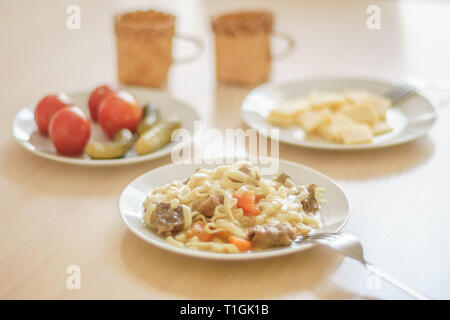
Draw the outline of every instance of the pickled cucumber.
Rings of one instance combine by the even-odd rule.
[[[139,136],[143,134],[143,133],[151,128],[158,122],[160,117],[159,114],[159,107],[154,104],[146,104],[144,107],[144,116],[137,130],[137,132]]]
[[[112,159],[121,157],[133,146],[134,140],[134,135],[130,130],[126,129],[122,129],[115,133],[113,141],[105,143],[95,142],[90,142],[85,148],[85,152],[90,158],[95,159]]]
[[[179,121],[161,121],[156,124],[150,129],[143,133],[138,139],[135,144],[135,149],[138,154],[141,155],[147,154],[155,151],[171,142],[171,136],[173,132],[181,126]]]

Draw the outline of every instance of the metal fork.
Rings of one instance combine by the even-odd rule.
[[[367,270],[384,279],[396,286],[415,298],[422,300],[429,300],[431,299],[413,290],[392,277],[386,274],[373,265],[366,261],[363,255],[363,249],[361,244],[357,237],[348,233],[316,233],[318,234],[307,235],[297,239],[293,242],[300,243],[315,242],[338,252],[343,255],[358,261],[365,266]]]
[[[384,93],[383,95],[391,100],[393,104],[394,104],[407,97],[411,95],[416,89],[416,87],[410,84],[406,83],[403,83],[398,85],[394,86]]]
[[[403,84],[396,85],[392,87],[387,91],[383,95],[391,100],[392,104],[396,104],[400,101],[408,97],[414,93],[417,89],[417,87],[413,85],[406,83],[401,83]],[[419,125],[423,123],[428,121],[435,120],[436,116],[434,113],[425,113],[414,119],[408,121],[410,125]]]

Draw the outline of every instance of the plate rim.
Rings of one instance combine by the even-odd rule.
[[[403,138],[393,140],[391,139],[375,144],[359,144],[351,145],[327,143],[325,144],[314,142],[310,142],[302,140],[298,142],[290,141],[283,139],[277,139],[277,141],[287,144],[303,148],[307,148],[319,150],[346,151],[353,151],[386,148],[413,141],[425,135],[435,126],[438,119],[438,110],[433,100],[420,88],[415,87],[414,92],[427,101],[431,107],[433,116],[430,120],[430,124],[425,128],[415,133]],[[384,83],[393,86],[397,85],[393,79],[370,77],[344,76],[341,77],[337,76],[315,76],[317,77],[297,78],[280,82],[268,82],[254,88],[247,94],[241,104],[241,115],[244,122],[248,127],[256,130],[260,135],[271,138],[261,130],[250,124],[244,108],[249,96],[253,94],[257,91],[261,91],[267,88],[271,88],[275,90],[278,88],[302,82],[315,81],[323,80],[324,81],[367,81]]]
[[[192,137],[187,141],[175,143],[167,152],[157,153],[161,150],[145,155],[128,158],[108,159],[82,159],[75,157],[70,157],[38,150],[28,147],[29,142],[21,140],[16,136],[15,132],[19,114],[25,111],[31,111],[34,115],[35,104],[30,104],[19,109],[13,118],[11,130],[15,141],[23,148],[31,153],[46,159],[52,160],[60,163],[64,163],[73,165],[99,167],[116,166],[132,164],[149,161],[161,158],[170,154],[175,149],[182,148],[196,139],[195,132],[190,130]],[[141,87],[121,87],[121,89],[126,90],[147,92],[168,98],[173,101],[184,106],[189,109],[195,119],[194,121],[201,121],[202,119],[200,113],[189,104],[181,100],[174,97],[168,93]],[[89,93],[89,90],[73,92],[67,94],[70,96],[84,95]]]
[[[183,162],[173,162],[152,169],[140,175],[131,181],[122,191],[118,201],[119,214],[127,229],[144,241],[151,245],[172,253],[195,258],[199,258],[209,260],[234,261],[240,261],[273,258],[296,253],[313,247],[317,245],[316,243],[309,243],[296,247],[288,247],[284,249],[276,250],[247,253],[237,253],[233,254],[219,253],[198,250],[192,250],[177,247],[166,242],[153,241],[142,234],[127,221],[123,212],[122,205],[127,191],[135,183],[142,179],[147,175],[156,171],[163,171],[168,168],[175,165],[183,165]],[[347,194],[340,184],[333,179],[318,171],[302,164],[292,161],[281,159],[276,159],[289,165],[300,167],[305,170],[310,171],[328,180],[343,194],[347,210],[346,216],[342,223],[335,229],[335,233],[341,231],[348,222],[351,216],[351,205]],[[266,159],[271,157],[257,157]]]

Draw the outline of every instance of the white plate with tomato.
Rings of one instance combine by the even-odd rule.
[[[140,137],[137,132],[147,117],[144,106],[156,106],[158,110],[158,121],[156,127],[160,126],[161,122],[168,122],[175,121],[179,123],[178,127],[188,130],[193,136],[194,128],[194,122],[201,119],[198,113],[190,106],[171,97],[167,94],[144,88],[128,87],[121,89],[108,85],[98,87],[92,91],[69,94],[60,93],[47,95],[35,104],[21,109],[16,116],[13,123],[13,134],[18,143],[26,149],[42,157],[61,162],[81,165],[98,166],[127,164],[146,161],[168,155],[175,149],[181,148],[187,141],[170,141],[148,153],[138,152],[136,144]],[[99,157],[93,158],[91,153],[87,154],[87,146],[92,143],[99,145],[106,150],[116,143],[118,131],[124,131],[132,137],[133,141],[122,155],[115,154],[113,158],[107,158],[103,155]],[[142,135],[149,134],[143,131]]]

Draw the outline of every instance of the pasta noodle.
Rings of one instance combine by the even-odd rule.
[[[199,169],[185,181],[174,181],[170,184],[155,188],[148,195],[144,204],[145,209],[144,222],[146,226],[155,229],[152,215],[157,215],[158,204],[167,204],[167,210],[179,210],[182,222],[180,229],[175,232],[171,229],[164,234],[168,243],[179,247],[225,253],[236,253],[243,250],[234,242],[227,240],[231,236],[249,241],[249,231],[252,227],[259,226],[286,224],[295,229],[295,235],[303,235],[320,227],[320,216],[316,206],[324,204],[324,188],[296,185],[288,176],[283,173],[275,179],[262,178],[259,174],[259,168],[247,162],[242,161],[231,165],[223,165],[211,170],[207,169]],[[250,210],[239,202],[250,194],[255,200],[254,209]],[[210,213],[204,210],[211,202]],[[308,199],[316,201],[308,203]]]

